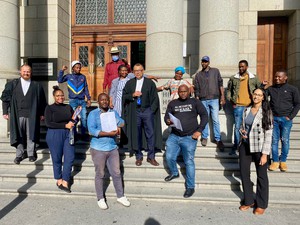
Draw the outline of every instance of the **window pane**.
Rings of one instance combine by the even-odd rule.
[[[127,53],[128,50],[126,45],[124,45],[120,46],[122,45],[118,46],[119,51],[120,49],[120,54],[119,55],[121,59],[123,58],[127,59],[127,57],[128,51]]]
[[[146,22],[147,0],[114,0],[114,23],[118,24],[127,23],[146,23]]]
[[[95,49],[95,65],[98,67],[104,67],[105,65],[105,61],[104,46],[96,46]]]
[[[76,0],[76,24],[107,24],[107,0]]]
[[[79,49],[79,60],[85,68],[86,67],[87,67],[89,63],[88,58],[88,46],[80,46]]]

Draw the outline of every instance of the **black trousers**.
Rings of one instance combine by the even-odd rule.
[[[250,153],[249,144],[243,142],[239,149],[239,161],[241,177],[244,194],[244,205],[250,205],[254,203],[253,187],[253,183],[252,183],[250,174],[251,174],[250,168],[251,166],[251,162],[255,163],[257,177],[256,200],[256,207],[265,209],[268,207],[269,191],[269,184],[267,172],[268,164],[266,162],[263,166],[259,165],[262,153],[260,152],[254,153]]]

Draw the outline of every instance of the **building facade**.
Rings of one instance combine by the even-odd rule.
[[[137,62],[143,63],[148,74],[160,76],[159,86],[174,75],[174,68],[180,65],[184,65],[189,75],[195,74],[199,66],[199,59],[205,55],[209,55],[211,59],[211,66],[219,68],[226,84],[229,77],[237,72],[239,59],[248,59],[250,71],[257,74],[261,80],[268,80],[272,83],[274,73],[278,69],[287,69],[289,74],[289,81],[300,89],[300,0],[270,0],[266,1],[252,0],[120,0],[0,0],[1,13],[0,36],[0,91],[2,91],[7,80],[18,77],[19,66],[24,63],[32,65],[34,69],[34,79],[41,80],[48,94],[56,83],[57,70],[61,68],[63,64],[70,65],[71,60],[80,60],[84,65],[82,72],[87,76],[91,94],[94,99],[102,90],[102,86],[105,64],[110,61],[109,49],[113,46],[117,46],[122,52],[121,56],[127,58],[131,65]],[[230,128],[231,124],[230,111],[221,110],[221,118],[224,122],[221,128],[223,138],[230,141],[232,135]],[[162,111],[164,111],[168,97],[165,93],[161,95]],[[0,127],[7,131],[7,121],[0,120]],[[2,132],[2,137],[7,137],[6,132]],[[47,99],[52,100],[50,93]]]

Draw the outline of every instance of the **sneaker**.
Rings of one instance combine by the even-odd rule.
[[[106,203],[104,197],[102,200],[101,198],[98,202],[98,207],[99,205],[100,209],[104,210],[108,209],[108,207]]]
[[[120,198],[117,198],[117,202],[118,202],[124,206],[129,207],[131,204],[126,197],[127,196],[124,196]]]
[[[22,157],[16,157],[14,160],[15,165],[16,164],[20,164],[21,160],[22,162]]]
[[[222,141],[217,141],[217,148],[222,152],[224,152],[224,149],[225,147]]]
[[[280,171],[282,172],[286,172],[287,170],[287,166],[286,162],[280,162],[279,167]]]
[[[201,145],[205,147],[206,145],[207,147],[207,139],[205,138],[201,138]]]
[[[271,171],[277,170],[279,167],[279,162],[273,162],[269,167],[268,169]]]

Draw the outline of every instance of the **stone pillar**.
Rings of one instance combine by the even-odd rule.
[[[200,19],[199,54],[200,58],[205,55],[211,56],[211,66],[219,68],[223,77],[228,77],[238,71],[239,38],[239,0],[200,0]]]
[[[10,79],[18,77],[19,57],[19,48],[20,50],[19,41],[19,9],[18,0],[12,0],[8,1],[4,0],[0,0],[0,6],[1,12],[0,19],[1,17],[0,30],[0,91],[0,96],[8,79]],[[2,131],[0,134],[0,139],[7,138],[7,129],[8,125],[7,121],[2,118],[2,103],[0,112],[1,113],[0,124],[0,130]]]
[[[223,78],[224,88],[226,88],[229,77],[238,71],[239,51],[239,0],[200,0],[200,25],[199,48],[199,58],[205,55],[209,56],[211,60],[211,66],[219,69]],[[232,142],[233,127],[232,106],[228,101],[221,112],[220,110],[220,119],[222,140],[226,142]],[[210,126],[210,130],[212,130],[212,126]],[[213,137],[211,132],[210,137]]]
[[[147,73],[161,76],[162,78],[173,77],[175,67],[183,64],[183,0],[163,0],[165,1],[157,0],[147,1],[147,21],[146,54],[146,67]]]
[[[1,15],[0,16],[1,20],[0,27],[0,44],[1,42],[0,49],[0,78],[9,78],[13,75],[17,75],[18,68],[19,64],[19,48],[20,50],[19,41],[19,11],[18,0],[12,0],[8,1],[4,0],[0,0]]]

